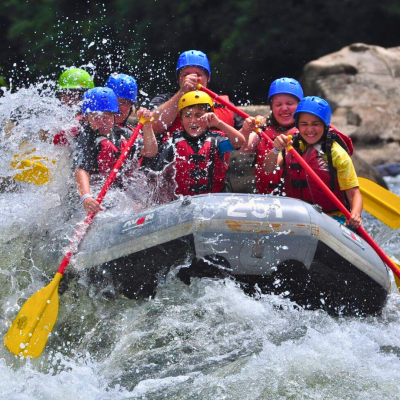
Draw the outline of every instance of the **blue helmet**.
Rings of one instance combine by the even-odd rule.
[[[111,88],[115,93],[118,98],[123,98],[131,101],[136,103],[137,93],[137,83],[135,79],[131,76],[124,74],[112,74],[107,80],[105,87]]]
[[[284,77],[285,78],[280,78],[275,80],[270,86],[268,97],[268,104],[270,101],[272,96],[276,94],[289,94],[294,96],[300,100],[304,97],[303,90],[300,83],[296,80],[292,78],[288,78]]]
[[[83,104],[82,105],[82,113],[83,115],[90,112],[110,112],[119,113],[119,107],[117,97],[113,90],[109,88],[101,87],[97,87],[87,90],[82,97]]]
[[[179,71],[183,68],[189,66],[195,66],[200,67],[206,70],[210,81],[211,71],[209,61],[205,53],[195,50],[190,50],[184,52],[179,56],[177,64],[176,73],[178,79]]]
[[[320,118],[324,123],[326,127],[329,127],[330,125],[332,114],[331,108],[328,102],[321,98],[314,96],[307,96],[302,99],[299,104],[294,114],[294,116],[296,123],[296,127],[298,127],[298,118],[300,113],[309,113],[314,115]]]

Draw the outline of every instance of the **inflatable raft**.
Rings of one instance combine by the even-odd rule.
[[[99,219],[88,233],[76,256],[77,267],[86,271],[92,285],[102,290],[111,286],[130,299],[155,295],[158,281],[172,268],[180,266],[179,275],[187,284],[192,277],[233,277],[249,292],[254,290],[283,295],[305,308],[322,308],[333,314],[378,314],[385,304],[391,284],[388,268],[369,245],[356,234],[326,215],[317,207],[292,198],[259,195],[219,193],[189,197],[140,212],[133,215]]]

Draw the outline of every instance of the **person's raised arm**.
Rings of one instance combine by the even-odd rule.
[[[185,93],[196,90],[197,86],[198,76],[195,74],[188,74],[183,80],[180,89],[170,99],[153,110],[153,114],[154,120],[152,123],[154,133],[159,134],[163,132],[170,127],[176,118],[178,114],[178,104],[180,99]]]
[[[141,151],[141,156],[148,158],[152,158],[156,156],[158,152],[158,146],[157,141],[155,137],[151,121],[152,116],[152,112],[147,109],[141,107],[137,113],[139,118],[142,116],[148,121],[144,124],[142,129],[143,133],[143,147]]]
[[[208,127],[214,127],[224,132],[230,141],[234,149],[238,149],[242,147],[246,140],[242,133],[241,133],[233,127],[222,121],[213,113],[211,112],[203,115],[200,119],[204,121]]]
[[[266,120],[265,117],[258,116],[256,117],[250,117],[246,118],[240,131],[244,136],[246,141],[239,151],[240,153],[247,154],[255,153],[260,142],[260,137],[255,131],[256,129],[265,124]]]

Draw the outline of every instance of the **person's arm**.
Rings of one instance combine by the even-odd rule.
[[[160,134],[166,130],[173,123],[177,116],[178,112],[178,105],[179,99],[183,94],[180,90],[173,95],[170,99],[153,110],[154,121],[152,123],[153,130],[155,134]]]
[[[264,160],[264,164],[263,166],[266,173],[272,173],[277,167],[281,167],[283,163],[283,157],[281,152],[289,145],[293,143],[291,140],[289,141],[286,135],[282,134],[275,138],[273,145],[273,149],[267,155]]]
[[[242,147],[245,142],[245,138],[242,133],[238,131],[233,127],[222,121],[212,112],[210,112],[205,114],[200,118],[203,123],[208,127],[214,127],[219,130],[225,133],[232,145],[234,149],[238,149]]]
[[[345,190],[346,195],[350,203],[351,207],[351,216],[348,221],[349,225],[355,228],[359,228],[362,224],[361,214],[363,209],[363,205],[362,196],[358,186],[350,189]]]
[[[350,157],[344,149],[337,143],[333,142],[331,151],[332,157],[332,165],[336,170],[340,190],[345,192],[351,207],[351,216],[348,222],[350,226],[357,228],[361,226],[362,222],[361,215],[363,207],[362,196],[359,188],[359,184],[354,165]]]
[[[98,202],[92,197],[90,190],[89,173],[83,169],[79,168],[75,170],[75,178],[80,198],[84,207],[87,212],[97,213],[99,211],[103,209]]]
[[[95,199],[94,200],[90,192],[89,171],[92,169],[94,161],[93,146],[94,142],[93,137],[86,132],[82,127],[74,143],[73,154],[73,163],[75,171],[75,179],[80,199],[84,207],[87,212],[96,212],[102,209]]]
[[[196,74],[190,74],[185,77],[179,90],[170,99],[153,110],[154,121],[152,123],[154,133],[159,134],[163,132],[170,127],[176,118],[178,114],[178,104],[180,99],[185,93],[196,90],[197,87],[198,77]]]
[[[260,137],[255,131],[259,126],[264,124],[266,121],[265,117],[259,116],[255,117],[249,117],[245,119],[242,127],[239,131],[244,135],[246,141],[244,145],[240,148],[239,152],[245,154],[250,154],[255,153],[260,142]]]
[[[222,121],[219,121],[219,125],[218,123],[217,128],[218,129],[225,133],[232,145],[236,150],[241,148],[245,143],[246,142],[245,138],[241,133],[231,126],[226,123]]]
[[[148,120],[143,126],[142,130],[143,132],[143,147],[141,150],[141,156],[148,158],[152,158],[156,156],[158,152],[158,146],[157,141],[155,137],[151,121],[150,121],[153,115],[151,111],[141,107],[137,113],[139,118],[142,116]]]

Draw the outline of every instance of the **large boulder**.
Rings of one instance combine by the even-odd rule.
[[[386,49],[382,47],[356,43],[307,64],[304,68],[301,82],[307,95],[316,95],[324,98],[331,104],[333,111],[333,123],[343,132],[350,136],[355,144],[356,156],[373,165],[392,163],[400,163],[400,47]]]

